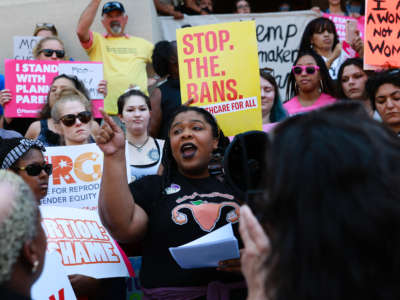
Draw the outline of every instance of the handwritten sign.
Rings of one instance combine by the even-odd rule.
[[[194,105],[201,106],[216,116],[219,124],[226,135],[234,135],[244,131],[261,129],[261,115],[259,72],[255,26],[253,21],[240,22],[193,27],[177,30],[178,56],[182,99],[194,99]]]
[[[84,84],[86,88],[89,92],[91,99],[104,99],[104,95],[99,93],[98,92],[98,86],[101,80],[103,80],[103,64],[99,62],[90,62],[86,63],[60,63],[59,68],[59,74],[65,74],[75,76],[79,78]]]
[[[80,274],[96,278],[125,277],[134,276],[132,268],[126,256],[101,223],[97,212],[88,210],[65,207],[40,206],[42,217],[42,226],[47,237],[47,249],[49,252],[56,251],[61,255],[62,260],[61,262],[67,274]]]
[[[64,206],[97,210],[103,164],[103,154],[95,143],[76,146],[47,147],[45,153],[47,162],[53,164],[53,172],[49,179],[48,195],[41,200],[41,205]]]
[[[42,37],[28,36],[15,36],[13,37],[14,47],[14,59],[19,60],[34,60],[33,50],[38,42],[42,39]]]
[[[77,299],[75,295],[70,282],[67,276],[61,263],[61,258],[58,252],[55,251],[51,253],[46,253],[44,265],[43,270],[40,276],[37,280],[33,285],[31,291],[32,299],[42,300],[75,300]]]
[[[12,95],[12,100],[5,105],[5,116],[12,118],[36,118],[47,101],[47,96],[49,89],[54,77],[60,74],[59,69],[60,65],[68,65],[71,70],[75,64],[79,68],[84,63],[78,62],[40,61],[33,60],[5,60],[5,78],[6,76],[5,88],[10,90]],[[93,114],[95,118],[101,118],[99,108],[103,106],[104,101],[100,95],[98,98],[93,98],[92,105]],[[93,80],[97,80],[97,85],[103,76],[101,63],[89,63],[89,65],[93,65],[96,70],[101,69],[93,79],[92,84],[96,84]],[[87,75],[83,73],[76,77],[81,80],[87,81]],[[92,86],[86,88],[93,88]]]
[[[400,1],[396,0],[384,1],[386,0],[366,0],[366,25],[364,51],[364,64],[377,67],[381,66],[400,67]]]

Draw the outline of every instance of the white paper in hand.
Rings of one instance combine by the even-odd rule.
[[[188,269],[193,268],[216,267],[218,266],[219,261],[224,260],[238,258],[240,257],[238,242],[235,236],[234,236],[231,223],[230,223],[202,237],[191,242],[178,247],[173,247],[169,248],[170,253],[181,268]]]

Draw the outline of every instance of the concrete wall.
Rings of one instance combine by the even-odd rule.
[[[75,32],[78,20],[81,13],[91,0],[0,0],[0,22],[1,26],[0,35],[1,44],[0,51],[0,73],[4,74],[4,59],[13,57],[13,36],[28,36],[32,34],[36,23],[41,23],[46,22],[55,24],[61,38],[65,43],[67,55],[77,60],[88,60],[87,55],[81,47]],[[118,0],[123,3],[129,17],[126,32],[132,35],[140,36],[154,43],[161,39],[161,35],[153,2],[152,0]],[[100,32],[104,32],[103,28],[100,22],[101,8],[100,8],[93,25],[92,29]],[[101,6],[108,1],[102,1]]]

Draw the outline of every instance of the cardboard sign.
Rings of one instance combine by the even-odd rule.
[[[97,92],[100,81],[103,80],[103,64],[99,62],[89,62],[87,63],[60,63],[59,68],[59,74],[66,74],[72,76],[76,76],[82,81],[89,92],[91,99],[103,99],[104,95]]]
[[[42,225],[47,237],[47,249],[49,252],[56,251],[61,255],[62,260],[61,262],[67,274],[80,274],[96,278],[127,277],[134,276],[133,270],[126,256],[101,223],[100,219],[97,212],[88,210],[65,207],[40,206],[42,217]]]
[[[10,90],[12,95],[12,100],[4,106],[4,112],[6,117],[15,118],[36,118],[47,101],[47,96],[49,89],[54,77],[60,74],[59,69],[59,65],[69,65],[71,70],[74,65],[80,66],[84,63],[79,62],[23,60],[5,60],[5,88]],[[94,70],[100,73],[92,76],[91,84],[95,84],[102,80],[103,75],[101,63],[89,63],[86,65],[93,65]],[[103,100],[98,100],[99,98],[93,98],[92,104],[93,108],[93,114],[95,118],[100,118],[101,114],[99,113],[98,108],[103,107]],[[88,80],[88,74],[80,73],[77,77],[84,82]],[[86,87],[94,89],[91,85]]]
[[[279,87],[282,100],[285,93],[288,78],[292,65],[298,54],[298,49],[302,35],[307,24],[317,16],[314,12],[309,10],[305,11],[298,11],[267,13],[255,13],[244,16],[240,14],[223,14],[191,16],[186,16],[181,20],[176,20],[171,17],[157,17],[160,21],[164,39],[171,40],[176,40],[176,31],[183,26],[196,26],[221,23],[242,21],[250,19],[256,21],[256,31],[258,46],[258,54],[259,64],[261,68],[268,67],[274,70],[273,74]],[[243,57],[239,60],[246,60],[247,58]]]
[[[364,23],[365,19],[364,16],[358,17],[360,18],[356,18],[345,16],[339,16],[339,15],[323,13],[323,17],[330,19],[335,25],[339,40],[344,41],[346,37],[346,22],[349,20],[356,20],[357,24],[357,28],[360,33],[360,37],[364,40]]]
[[[61,258],[58,252],[54,252],[50,253],[46,253],[44,265],[41,275],[37,280],[32,286],[31,293],[32,299],[39,300],[75,300],[77,299],[75,295],[70,282],[67,276],[61,263]]]
[[[13,37],[14,47],[14,59],[19,60],[34,60],[33,50],[38,42],[42,39],[42,37],[28,36],[15,36]]]
[[[12,94],[12,100],[4,106],[4,113],[6,117],[27,118],[33,118],[37,117],[42,108],[47,101],[47,95],[51,84],[54,77],[58,75],[58,62],[46,61],[14,60],[5,60],[5,76],[6,80],[5,84],[5,88],[10,90]]]
[[[103,165],[103,153],[95,143],[76,146],[69,146],[47,147],[45,154],[46,161],[53,164],[53,172],[49,179],[48,195],[41,200],[41,205],[60,206],[64,206],[97,210],[100,187]]]
[[[377,67],[400,67],[400,2],[397,0],[384,1],[386,0],[366,0],[366,12],[365,17],[366,25],[364,47],[364,64],[367,65]]]
[[[191,27],[177,30],[177,38],[181,93],[184,102],[193,97],[194,105],[201,106],[210,112],[216,117],[221,128],[226,135],[233,135],[250,130],[261,130],[262,121],[261,116],[260,93],[259,71],[255,25],[255,21],[244,21],[231,23]]]

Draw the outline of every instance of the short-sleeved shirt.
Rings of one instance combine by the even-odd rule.
[[[228,223],[232,223],[235,234],[238,237],[239,204],[229,187],[225,184],[212,177],[201,179],[190,179],[175,173],[172,183],[165,189],[166,195],[161,194],[162,177],[157,175],[146,176],[130,184],[131,192],[137,204],[144,209],[149,218],[148,229],[143,244],[143,260],[140,275],[140,281],[145,288],[197,286],[203,286],[213,281],[230,282],[238,282],[244,280],[241,276],[227,272],[220,272],[214,268],[184,269],[180,268],[171,255],[168,248],[180,246],[196,239]]]
[[[298,99],[298,96],[294,97],[285,103],[283,105],[286,110],[290,116],[298,114],[303,113],[317,109],[327,105],[335,103],[337,100],[333,97],[327,94],[323,93],[322,92],[320,96],[312,105],[308,106],[302,106]]]
[[[88,54],[91,61],[103,62],[104,76],[108,83],[108,94],[104,102],[105,111],[110,114],[115,115],[118,113],[117,106],[117,100],[120,95],[129,88],[131,84],[139,86],[142,91],[147,94],[147,80],[146,65],[151,62],[151,58],[153,50],[153,44],[139,37],[127,36],[118,37],[104,36],[96,32],[90,32],[90,41],[81,44]]]

